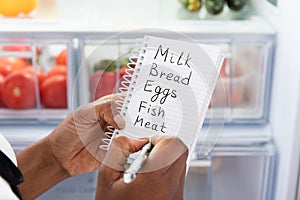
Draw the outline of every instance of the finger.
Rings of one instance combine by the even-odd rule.
[[[184,154],[187,150],[187,148],[185,144],[178,138],[176,137],[156,136],[152,138],[151,137],[151,141],[154,146],[149,155],[144,166],[142,167],[141,172],[149,172],[161,169],[167,170],[168,167]]]
[[[127,192],[133,196],[136,196],[139,200],[138,196],[149,191],[153,191],[153,189],[163,188],[163,191],[160,191],[160,195],[154,195],[153,199],[182,199],[183,195],[184,182],[185,178],[186,161],[187,153],[182,155],[182,156],[169,166],[167,171],[163,169],[157,170],[150,173],[138,173],[134,181],[130,183],[125,184],[120,175],[114,182],[109,185],[113,186],[110,188],[116,188],[120,191]],[[138,186],[139,190],[136,189]]]
[[[124,167],[127,162],[127,159],[130,154],[139,151],[148,141],[148,139],[138,139],[140,140],[129,139],[128,137],[124,136],[116,135],[113,139],[107,152],[103,163],[107,166],[115,170],[120,171],[124,171]]]
[[[121,97],[125,97],[125,95],[121,93],[117,93],[113,94],[109,94],[104,96],[97,99],[96,101],[111,100],[115,101],[120,99]]]
[[[147,139],[136,140],[132,140],[124,136],[116,136],[113,140],[104,160],[103,164],[99,170],[98,177],[98,184],[101,184],[105,186],[109,187],[114,183],[119,180],[123,177],[123,172],[125,169],[127,161],[127,159],[130,153],[132,153],[136,152],[142,148],[148,141]],[[99,187],[102,188],[104,187]],[[106,191],[101,191],[104,192]]]
[[[73,117],[75,121],[75,123],[84,124],[82,125],[88,126],[97,122],[98,121],[102,120],[104,115],[104,113],[108,111],[103,109],[106,107],[111,109],[109,113],[115,112],[114,113],[114,115],[118,114],[118,111],[117,111],[115,102],[119,99],[121,99],[122,95],[118,94],[114,95],[108,95],[98,99],[97,100],[87,104],[82,105],[78,108],[76,110],[73,114],[68,117]],[[111,104],[114,103],[113,105]],[[115,124],[114,125],[117,127]]]
[[[164,173],[167,174],[173,174],[175,171],[179,177],[181,175],[184,174],[185,176],[186,170],[186,163],[188,155],[188,151],[186,151],[181,155],[180,156],[180,157],[171,164],[165,168],[164,169]]]
[[[168,152],[169,151],[175,152],[171,154],[173,155],[174,154],[182,155],[187,149],[186,145],[182,142],[182,140],[177,137],[171,136],[155,136],[151,138],[151,142],[153,146],[153,148],[150,153],[150,155],[152,154],[161,153],[164,151]]]

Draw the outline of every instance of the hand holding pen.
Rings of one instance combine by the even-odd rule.
[[[129,183],[133,181],[136,177],[136,174],[140,169],[146,160],[152,147],[151,138],[149,138],[149,141],[140,151],[139,153],[138,151],[136,156],[129,167],[125,172],[123,177],[124,183]]]
[[[131,164],[128,168],[125,168],[129,154],[123,152],[131,152],[129,153],[140,152],[142,156],[148,147],[149,141],[148,139],[138,140],[132,140],[124,136],[118,136],[113,139],[112,144],[113,147],[118,146],[118,148],[111,148],[107,153],[107,159],[112,161],[112,163],[105,162],[99,170],[96,195],[96,199],[106,199],[110,200],[125,199],[129,199],[133,200],[138,199],[150,199],[154,200],[159,199],[183,199],[183,189],[186,172],[186,161],[188,153],[187,148],[178,138],[157,136],[151,138],[151,149],[150,153],[146,154],[147,159],[143,161],[141,167],[129,167],[133,165],[139,166],[139,164]],[[128,173],[130,168],[137,169],[136,176],[129,183],[125,183],[124,181],[126,169]],[[124,151],[120,153],[112,152],[117,149],[123,149]],[[137,155],[135,160],[139,160]],[[114,167],[110,164],[115,164]]]

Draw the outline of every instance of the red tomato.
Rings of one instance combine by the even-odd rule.
[[[67,65],[67,50],[65,49],[61,51],[58,55],[57,57],[56,55],[55,61],[56,59],[56,64],[59,65]]]
[[[31,51],[31,47],[28,45],[6,45],[2,47],[3,51],[19,52],[29,52]],[[20,58],[26,63],[31,63],[32,58]],[[38,56],[41,53],[38,53],[38,47],[36,47],[36,52]]]
[[[13,72],[13,67],[11,65],[3,64],[2,64],[0,60],[0,74],[5,77],[6,76],[11,73]]]
[[[65,65],[57,65],[53,67],[48,71],[47,76],[48,77],[56,75],[62,75],[66,76],[67,74],[67,69]]]
[[[36,47],[36,54],[39,55],[43,52],[42,51],[41,47]]]
[[[4,82],[4,78],[0,73],[0,107],[4,107],[5,105],[3,101],[2,94],[3,86]]]
[[[123,67],[121,67],[119,72],[120,78],[121,79],[126,73],[126,71],[127,67],[125,66]]]
[[[7,46],[3,46],[2,49],[5,51],[18,51],[25,52],[23,51],[27,52],[31,50],[30,46],[26,45],[5,45]]]
[[[17,109],[22,109],[31,108],[35,106],[36,104],[36,97],[34,83],[34,79],[32,75],[33,74],[21,72],[15,72],[5,77],[2,94],[3,100],[5,104],[8,108]]]
[[[126,72],[127,67],[125,66],[121,68],[120,67],[119,76],[119,87],[121,87],[122,80],[123,82],[124,80],[123,76],[127,73]]]
[[[95,100],[103,96],[114,93],[115,87],[116,76],[114,72],[104,72],[100,70],[97,70],[90,78],[90,96],[91,100]]]
[[[228,77],[229,75],[227,64],[228,60],[229,59],[225,58],[220,71],[220,77]]]
[[[22,58],[10,57],[0,57],[0,74],[3,74],[1,75],[6,76],[11,73],[15,71],[16,70],[21,69],[25,67],[26,67],[26,63]]]
[[[49,77],[42,83],[41,92],[41,100],[45,107],[50,108],[67,108],[67,83],[66,76],[62,75],[55,75],[50,77]]]
[[[36,70],[31,66],[29,66],[27,67],[16,71],[20,72],[24,72],[22,73],[28,72],[32,74],[34,77],[35,72],[36,74],[38,79],[39,85],[40,88],[42,83],[46,78],[46,75],[45,74],[41,68],[37,68]]]
[[[31,51],[31,47],[28,45],[6,45],[2,47],[3,51],[12,51],[19,52],[17,51],[22,52],[27,52]],[[40,47],[36,47],[36,54],[39,55],[40,55],[42,50],[41,49]]]
[[[233,91],[231,97],[232,104],[234,107],[238,107],[238,106],[240,102],[240,95],[238,91]],[[229,102],[229,99],[228,100]]]

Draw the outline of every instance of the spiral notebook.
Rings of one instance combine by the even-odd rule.
[[[139,51],[132,53],[126,74],[120,88],[120,92],[124,94],[123,98],[119,102],[120,113],[126,123],[125,129],[119,130],[114,130],[114,134],[121,134],[135,138],[143,138],[158,135],[166,135],[177,136],[186,144],[189,149],[191,154],[197,140],[197,137],[200,132],[208,107],[224,58],[221,48],[214,46],[149,36],[145,36],[140,47]]]

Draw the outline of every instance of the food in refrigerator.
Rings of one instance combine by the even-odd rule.
[[[242,9],[246,4],[248,0],[227,0],[227,4],[230,9],[236,11],[238,11]]]
[[[121,81],[125,72],[126,67],[128,62],[127,58],[118,59],[117,60],[109,59],[100,60],[92,66],[89,84],[90,86],[90,97],[91,101],[95,100],[106,95],[112,94],[116,92],[118,92],[117,91],[120,85],[116,83]]]
[[[72,81],[68,77],[69,71],[73,71],[76,67],[71,68],[67,55],[68,49],[68,40],[20,38],[5,38],[0,41],[0,117],[4,121],[25,121],[21,119],[25,119],[40,120],[44,118],[59,119],[66,115],[70,107],[68,95],[72,94],[67,87],[72,87]]]
[[[225,5],[225,0],[206,0],[205,3],[205,7],[208,13],[212,14],[213,15],[219,14],[219,13],[223,11],[224,3]]]
[[[66,66],[67,64],[67,49],[63,49],[55,58],[56,64],[58,65],[62,65]]]
[[[202,4],[201,0],[180,0],[180,1],[184,7],[185,8],[189,11],[191,12],[195,12],[199,11],[202,5]]]
[[[21,14],[25,14],[26,15],[28,14],[37,6],[38,0],[1,0],[0,3],[0,14],[2,14],[5,16],[11,16],[9,17],[17,16]]]
[[[43,105],[47,108],[67,108],[67,79],[66,75],[61,75],[57,74],[59,75],[52,75],[47,77],[43,82],[41,86],[41,93],[40,93],[42,105]]]
[[[111,72],[111,71],[108,72],[100,70],[97,70],[91,75],[90,80],[90,97],[91,101],[93,101],[106,95],[108,95],[114,93],[116,80],[116,76],[115,72]]]
[[[27,72],[21,72],[14,72],[10,74],[5,77],[3,85],[2,96],[4,104],[7,108],[16,109],[25,109],[32,108],[36,106],[36,98],[35,89],[34,78],[32,74]]]
[[[4,107],[11,109],[28,109],[37,107],[37,99],[40,98],[42,107],[49,108],[67,108],[66,102],[67,96],[66,90],[67,70],[67,60],[66,49],[64,49],[57,55],[46,55],[55,61],[52,67],[50,62],[45,65],[39,59],[45,57],[43,50],[40,48],[36,48],[36,61],[32,60],[33,56],[28,58],[22,57],[14,57],[10,56],[6,57],[0,57],[0,73],[3,77],[2,99],[4,100]],[[1,50],[7,53],[16,54],[24,52],[31,53],[31,48],[27,45],[4,45]]]
[[[183,16],[189,18],[218,20],[239,19],[246,19],[254,14],[254,12],[249,1],[250,0],[202,0],[204,1],[198,0],[180,0],[182,7],[183,11],[187,11],[185,13],[181,11],[179,18],[183,18]],[[194,15],[197,14],[198,16]],[[204,4],[203,6],[201,5]]]

